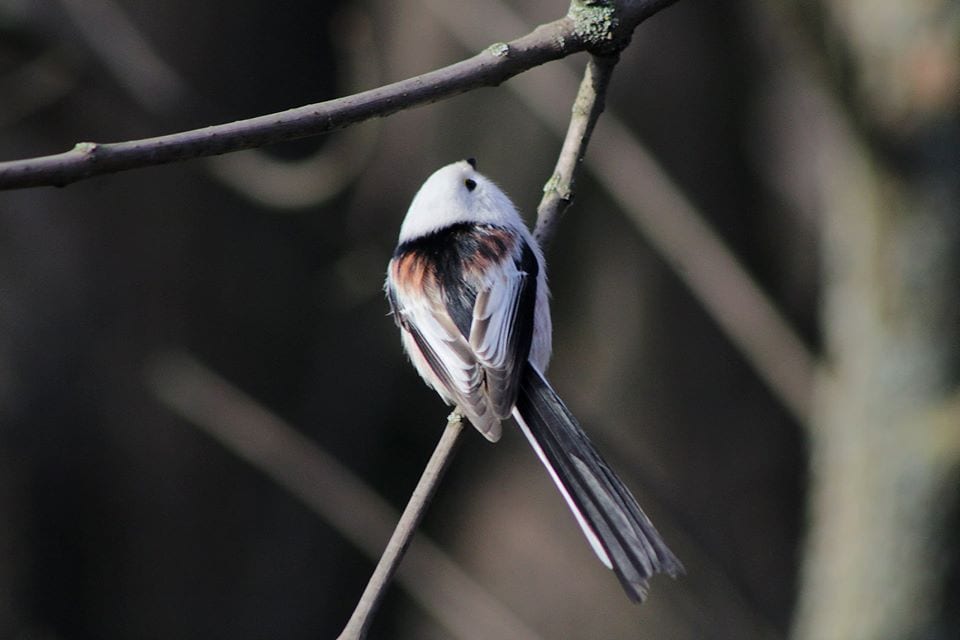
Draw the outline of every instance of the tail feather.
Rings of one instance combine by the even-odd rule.
[[[648,579],[656,573],[666,573],[673,576],[683,571],[682,565],[666,545],[631,493],[600,456],[576,420],[544,378],[534,366],[528,364],[522,377],[514,415],[518,423],[563,495],[598,557],[615,572],[627,594],[634,602],[645,599]]]

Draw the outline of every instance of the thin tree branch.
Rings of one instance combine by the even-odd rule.
[[[349,96],[244,120],[151,138],[113,143],[80,142],[69,151],[49,156],[0,163],[0,190],[47,185],[62,186],[92,176],[193,158],[216,155],[329,132],[375,117],[383,117],[401,110],[430,103],[483,86],[495,86],[520,73],[543,63],[585,50],[610,53],[627,44],[637,24],[676,0],[573,0],[569,15],[538,27],[528,34],[508,43],[496,43],[471,58],[419,76]]]
[[[438,487],[439,482],[450,462],[463,427],[463,418],[458,409],[450,414],[442,435],[411,497],[406,506],[386,547],[349,621],[340,635],[338,640],[361,640],[366,636],[374,614],[382,600],[387,588],[407,549],[414,533]]]
[[[68,152],[38,158],[0,163],[0,190],[46,185],[63,186],[91,176],[199,157],[210,156],[329,132],[375,117],[382,117],[404,109],[433,102],[483,86],[497,85],[517,74],[544,63],[583,49],[585,41],[577,35],[572,18],[565,17],[537,28],[529,34],[508,43],[496,45],[468,59],[426,74],[349,96],[244,120],[152,138],[114,143],[81,142]]]
[[[551,239],[561,216],[572,203],[574,196],[575,172],[582,162],[596,122],[604,109],[606,92],[613,69],[618,60],[618,55],[604,56],[591,56],[574,102],[567,132],[553,175],[544,187],[544,195],[538,207],[536,228],[534,234],[541,246],[546,246]]]
[[[162,404],[264,474],[301,501],[367,557],[376,560],[399,515],[387,502],[324,450],[188,354],[169,351],[155,356],[145,367],[146,385]],[[406,562],[399,569],[396,580],[416,602],[455,637],[464,640],[484,640],[488,638],[508,638],[522,640],[540,640],[537,634],[472,578],[434,542],[421,535],[410,547]]]

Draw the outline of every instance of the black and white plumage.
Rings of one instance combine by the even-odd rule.
[[[543,254],[510,200],[496,185],[477,172],[473,159],[446,165],[431,175],[414,197],[400,231],[399,243],[388,268],[386,291],[406,351],[420,375],[449,404],[455,405],[489,441],[499,440],[502,420],[512,415],[552,477],[600,560],[615,572],[629,597],[636,602],[645,598],[648,578],[657,573],[677,574],[683,569],[621,480],[602,459],[578,423],[543,376],[549,362],[552,331]]]

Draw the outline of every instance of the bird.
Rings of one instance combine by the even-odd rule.
[[[552,350],[552,328],[544,254],[509,197],[492,181],[477,171],[476,159],[469,158],[442,167],[429,176],[416,193],[400,227],[398,243],[388,265],[385,292],[395,322],[400,330],[402,346],[421,378],[449,405],[454,405],[487,440],[495,443],[502,434],[502,422],[512,416],[556,485],[596,555],[615,574],[632,602],[644,601],[652,575],[662,573],[675,577],[685,570],[622,481],[600,455],[580,425],[545,377]]]

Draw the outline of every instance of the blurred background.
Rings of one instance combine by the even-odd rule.
[[[467,432],[396,586],[373,624],[372,638],[960,638],[960,104],[960,6],[946,0],[777,2],[681,2],[640,26],[619,65],[571,207],[548,250],[556,334],[551,379],[688,568],[682,579],[655,578],[647,603],[633,607],[594,556],[532,452],[513,429],[495,446]],[[63,189],[45,188],[0,193],[0,639],[333,638],[350,615],[390,529],[377,500],[402,508],[443,427],[447,409],[406,364],[380,287],[402,217],[418,185],[437,167],[469,155],[511,195],[530,220],[555,160],[585,56],[524,73],[506,83],[333,134],[245,153],[99,177]],[[329,2],[82,0],[0,0],[0,160],[61,152],[80,140],[120,141],[230,121],[336,97],[434,69],[565,14],[564,2],[516,0],[455,7],[440,0]],[[449,560],[470,580],[450,583]]]

